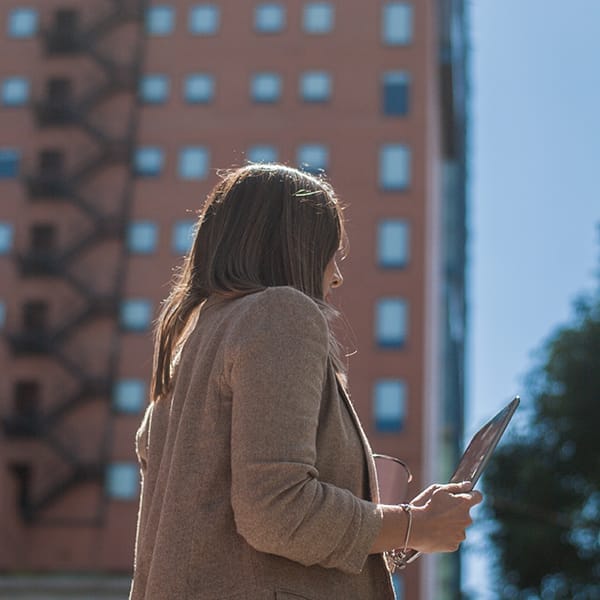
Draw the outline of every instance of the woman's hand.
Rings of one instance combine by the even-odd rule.
[[[436,484],[427,488],[411,501],[413,522],[408,543],[409,548],[426,553],[455,551],[465,538],[465,530],[472,522],[469,512],[472,507],[482,501],[482,494],[477,491],[470,491],[470,482],[448,484]],[[399,505],[380,505],[383,515],[382,527],[371,548],[371,553],[379,553],[394,549],[402,548],[408,525],[408,515]]]
[[[465,538],[465,530],[472,522],[469,512],[471,508],[482,501],[482,494],[477,491],[470,491],[471,482],[462,482],[442,485],[438,484],[428,487],[411,501],[413,517],[413,523],[412,530],[408,545],[415,550],[426,553],[455,551]]]

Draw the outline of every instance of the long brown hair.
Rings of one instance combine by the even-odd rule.
[[[234,297],[251,293],[273,286],[291,286],[301,291],[316,301],[330,320],[335,311],[324,301],[323,278],[326,266],[345,242],[345,236],[342,209],[331,186],[323,179],[283,165],[275,164],[253,164],[226,172],[210,193],[200,213],[191,250],[177,273],[169,296],[163,303],[156,325],[151,397],[153,401],[166,396],[170,391],[178,354],[188,336],[198,308],[213,293]],[[335,339],[332,333],[332,357],[338,371],[343,371]]]

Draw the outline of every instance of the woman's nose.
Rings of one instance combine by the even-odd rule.
[[[343,277],[337,265],[335,267],[331,284],[331,287],[334,288],[340,287],[343,283]]]

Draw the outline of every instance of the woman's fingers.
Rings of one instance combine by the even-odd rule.
[[[453,497],[465,500],[467,502],[472,506],[474,506],[478,504],[482,501],[483,497],[480,492],[473,491],[475,492],[452,494]]]
[[[419,517],[415,522],[415,534],[414,539],[415,547],[425,552],[446,552],[455,550],[466,537],[465,529],[471,525],[470,509],[483,500],[480,491],[471,490],[471,482],[461,482],[448,484],[431,486],[418,495],[413,502]]]
[[[449,483],[444,485],[438,486],[450,493],[458,493],[467,492],[471,491],[472,487],[472,483],[468,481],[462,481],[464,482],[453,483]]]

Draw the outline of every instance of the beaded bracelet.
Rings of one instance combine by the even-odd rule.
[[[413,515],[412,514],[412,505],[408,504],[400,504],[399,507],[407,514],[408,522],[403,546],[402,550],[394,549],[388,552],[387,554],[392,564],[393,571],[394,569],[405,569],[408,563],[406,561],[409,541],[412,528]]]

